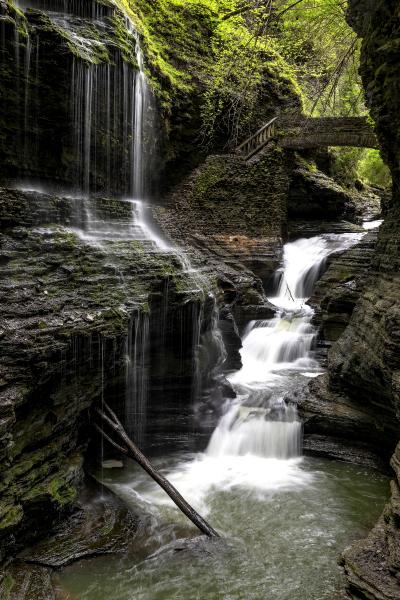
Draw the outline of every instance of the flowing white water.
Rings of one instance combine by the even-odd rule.
[[[313,355],[316,333],[311,323],[313,311],[305,302],[312,292],[315,283],[323,271],[327,257],[334,252],[341,251],[349,248],[360,240],[364,234],[356,234],[327,234],[286,244],[284,250],[284,258],[277,295],[269,300],[278,307],[275,318],[267,321],[258,321],[251,323],[244,337],[242,352],[242,369],[231,376],[230,380],[242,398],[241,405],[234,404],[222,419],[213,435],[208,450],[212,454],[229,454],[240,455],[249,453],[270,458],[287,458],[301,456],[301,425],[298,420],[295,407],[285,404],[284,395],[296,382],[296,374],[311,376],[318,373],[320,366]],[[245,407],[247,412],[241,417]]]
[[[138,311],[132,318],[129,326],[126,353],[126,381],[125,420],[127,431],[142,448],[144,442],[147,416],[148,384],[148,371],[149,335],[149,315]]]
[[[366,230],[376,229],[380,227],[382,225],[383,221],[381,218],[380,220],[364,221],[363,224],[363,228]]]
[[[322,271],[324,261],[331,253],[347,249],[359,241],[364,234],[323,235],[306,240],[302,239],[285,246],[284,261],[277,295],[271,299],[277,308],[275,317],[268,321],[252,322],[245,333],[241,352],[243,367],[228,378],[237,392],[237,398],[227,403],[224,413],[210,440],[207,450],[189,461],[178,462],[166,475],[184,496],[205,514],[210,510],[211,492],[216,490],[249,489],[258,497],[264,497],[283,490],[299,491],[312,482],[314,475],[302,467],[302,427],[295,405],[285,402],[285,393],[305,383],[305,378],[316,376],[321,373],[321,368],[313,353],[316,333],[311,324],[312,309],[305,304],[305,295]],[[142,501],[155,505],[169,504],[169,500],[153,486],[136,490]],[[124,493],[132,493],[132,483],[128,483]]]

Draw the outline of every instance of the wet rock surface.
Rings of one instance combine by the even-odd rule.
[[[320,341],[325,345],[329,346],[338,339],[345,330],[349,323],[355,307],[365,287],[370,269],[377,241],[378,231],[373,229],[354,247],[340,255],[335,254],[328,258],[326,271],[317,283],[312,296],[308,303],[316,310],[313,320],[319,330]]]
[[[304,422],[304,432],[306,441],[310,436],[310,441],[305,446],[311,449],[313,438],[315,448],[318,453],[323,452],[320,444],[321,436],[326,440],[328,449],[331,443],[337,444],[337,440],[342,440],[344,447],[349,446],[359,447],[359,453],[362,457],[362,450],[367,450],[367,454],[373,454],[379,457],[379,462],[388,461],[395,443],[398,430],[396,422],[391,411],[384,412],[361,403],[357,400],[341,392],[332,390],[329,386],[328,376],[319,376],[298,394],[298,406],[300,414]],[[329,452],[326,448],[325,455]]]
[[[82,455],[90,438],[87,409],[103,394],[118,406],[125,397],[126,381],[126,350],[129,330],[152,303],[156,308],[159,289],[168,281],[168,323],[175,333],[170,336],[169,363],[163,365],[163,372],[169,382],[169,398],[176,398],[175,389],[182,389],[182,403],[187,403],[193,381],[193,317],[200,312],[200,299],[174,253],[157,253],[151,244],[128,239],[91,243],[66,227],[75,213],[76,201],[47,194],[21,194],[19,203],[17,192],[1,189],[0,206],[5,207],[6,221],[0,236],[0,285],[2,298],[7,298],[0,311],[0,346],[3,359],[0,371],[0,458],[5,466],[0,479],[0,547],[7,553],[18,551],[21,538],[28,542],[50,528],[74,504],[82,478]],[[126,218],[126,204],[104,199],[100,201],[101,210],[110,220]],[[157,371],[150,374],[154,400],[167,397],[167,391],[157,386]],[[210,307],[203,325],[205,334],[211,325]],[[156,318],[149,326],[159,336],[160,325]],[[44,511],[47,515],[46,523],[39,517]],[[154,336],[153,348],[159,347]],[[11,216],[13,206],[17,217]]]
[[[103,555],[114,554],[125,555],[135,543],[139,519],[118,497],[106,489],[89,481],[85,491],[81,495],[73,514],[56,525],[53,534],[22,553],[9,565],[0,572],[0,591],[2,600],[53,600],[66,597],[57,584],[57,579],[54,575],[55,571],[77,561]]]
[[[323,233],[333,233],[337,234],[348,233],[360,233],[364,231],[361,225],[342,220],[340,221],[330,221],[326,220],[322,221],[317,219],[312,221],[294,220],[290,220],[288,224],[288,234],[289,240],[294,240],[303,237],[307,238],[322,234]]]
[[[319,434],[305,433],[303,444],[303,449],[306,455],[318,456],[330,459],[364,465],[370,468],[376,469],[382,472],[388,472],[387,462],[377,452],[373,450],[368,442],[353,444],[351,439],[343,438],[339,437],[335,438],[330,434],[326,436]]]
[[[371,188],[366,187],[361,191],[345,188],[339,183],[324,173],[306,166],[299,165],[293,170],[288,199],[288,220],[318,220],[337,221],[344,220],[356,222],[364,215],[375,219],[381,212],[381,196]]]
[[[314,171],[299,167],[293,171],[291,184],[289,192],[288,213],[289,219],[321,219],[325,218],[329,220],[352,219],[355,217],[355,208],[352,195],[332,179],[320,171]]]
[[[134,542],[138,526],[139,518],[120,500],[114,495],[104,489],[101,495],[94,493],[81,499],[74,514],[58,527],[51,538],[42,541],[18,556],[18,560],[28,564],[33,564],[54,569],[58,569],[78,560],[106,554],[124,554]]]
[[[286,198],[289,185],[288,169],[282,151],[272,146],[254,162],[246,163],[242,158],[230,155],[210,157],[166,198],[165,205],[155,210],[157,220],[168,234],[179,243],[196,247],[224,262],[229,266],[236,269],[240,265],[254,272],[264,283],[268,280],[279,265],[282,255],[282,238],[286,230]],[[273,178],[267,175],[274,172]]]
[[[236,304],[243,306],[264,302],[262,282],[246,269],[236,269],[194,250],[192,258],[201,275],[187,273],[177,252],[158,251],[150,241],[130,239],[131,205],[109,197],[91,198],[91,209],[98,219],[105,219],[127,235],[101,241],[89,238],[82,200],[50,193],[27,192],[2,187],[0,191],[0,218],[3,226],[0,238],[0,291],[7,302],[2,304],[0,315],[0,346],[3,359],[0,371],[0,456],[7,468],[0,477],[0,543],[5,555],[19,550],[21,541],[28,543],[53,526],[74,504],[82,479],[82,456],[90,437],[88,410],[102,395],[121,408],[126,398],[126,355],[129,339],[136,339],[145,323],[148,337],[145,364],[149,397],[147,437],[143,444],[151,444],[155,452],[165,451],[165,430],[171,434],[166,443],[186,442],[193,429],[192,398],[212,383],[212,367],[218,359],[218,350],[210,332],[213,325],[215,300],[202,291],[202,287],[215,290],[228,315]],[[240,342],[233,321],[224,318],[229,338],[226,371],[238,364]],[[221,380],[219,393],[233,395],[228,385]],[[197,373],[194,366],[198,350],[202,352],[201,368]],[[44,510],[49,516],[45,524],[39,516]]]
[[[393,450],[400,436],[400,397],[399,393],[400,351],[399,323],[400,265],[400,245],[399,224],[400,220],[399,173],[400,140],[399,133],[398,55],[396,51],[398,44],[398,6],[390,0],[385,0],[378,5],[367,0],[350,0],[349,5],[349,21],[362,39],[361,70],[367,101],[376,124],[376,130],[393,178],[393,200],[389,211],[385,205],[385,222],[379,232],[376,248],[362,295],[355,308],[348,326],[329,354],[329,382],[322,395],[325,407],[336,402],[330,394],[338,395],[356,406],[374,420],[372,435],[386,451]],[[344,555],[344,567],[348,580],[348,593],[351,598],[376,600],[400,598],[398,559],[400,544],[400,522],[397,515],[398,509],[399,458],[397,449],[391,462],[396,475],[392,487],[392,496],[382,519],[367,539],[352,546]],[[362,435],[362,428],[353,434],[353,440],[359,440]],[[339,431],[339,421],[332,423],[332,433]]]
[[[391,462],[396,477],[391,484],[391,498],[378,522],[366,539],[360,540],[344,551],[342,561],[349,585],[348,593],[350,598],[371,598],[379,600],[397,600],[400,596],[400,550],[399,535],[400,513],[400,446],[398,446]]]

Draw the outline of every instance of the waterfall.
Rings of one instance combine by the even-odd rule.
[[[147,416],[148,384],[149,337],[149,316],[147,313],[139,312],[132,317],[129,325],[127,341],[126,356],[126,383],[125,416],[126,429],[131,436],[141,448],[144,442]]]
[[[15,6],[20,9],[25,10],[30,8],[45,11],[61,13],[70,13],[82,18],[90,18],[94,20],[98,20],[110,15],[112,10],[110,6],[104,5],[101,2],[94,0],[14,0]]]
[[[69,107],[60,106],[60,114],[67,124],[71,123],[69,136],[67,128],[60,124],[63,145],[64,177],[73,183],[76,193],[81,192],[87,198],[92,192],[114,193],[142,201],[149,193],[150,164],[154,138],[152,134],[154,111],[154,99],[145,75],[145,68],[138,35],[131,21],[121,13],[117,5],[106,5],[101,2],[82,0],[19,0],[17,5],[22,11],[30,8],[44,10],[55,32],[60,33],[60,44],[67,43],[71,50],[71,70]],[[33,128],[39,130],[37,123],[38,112],[47,99],[35,98],[31,92],[40,87],[32,70],[32,49],[36,50],[36,60],[39,60],[40,30],[31,29],[32,38],[21,34],[16,26],[15,31],[15,65],[20,136],[18,152],[24,157],[25,176],[30,174],[27,164],[33,160],[36,140],[32,139]],[[127,53],[114,42],[110,18],[125,19],[125,46],[130,49]],[[22,57],[22,45],[26,51]],[[43,60],[49,57],[43,52]]]
[[[319,363],[313,355],[316,333],[311,323],[313,312],[306,302],[316,281],[322,272],[327,258],[331,253],[347,249],[359,241],[364,234],[328,234],[285,244],[283,266],[275,278],[277,285],[277,295],[269,299],[277,306],[275,318],[265,321],[253,321],[245,331],[241,353],[242,359],[242,368],[228,378],[237,392],[240,402],[229,406],[213,434],[207,450],[208,456],[241,456],[249,454],[269,458],[287,459],[301,455],[302,426],[298,419],[295,406],[286,404],[284,397],[288,390],[297,385],[299,375],[314,376],[320,371]]]
[[[270,301],[285,310],[291,310],[304,309],[306,300],[312,293],[315,284],[324,271],[328,256],[335,252],[346,250],[359,241],[364,234],[325,234],[307,239],[302,239],[286,244],[284,249],[283,270],[280,278],[277,296],[270,298]]]
[[[23,182],[20,189],[54,193],[72,199],[73,213],[67,228],[88,244],[94,245],[107,256],[107,264],[118,274],[124,286],[120,257],[126,265],[126,247],[121,242],[139,241],[147,252],[169,252],[175,268],[180,263],[189,301],[182,309],[181,335],[183,348],[176,350],[177,364],[168,358],[164,371],[172,381],[175,375],[183,383],[187,410],[201,397],[205,382],[209,387],[225,357],[223,343],[218,330],[218,314],[215,298],[210,298],[210,280],[199,270],[195,269],[183,251],[170,245],[158,231],[146,202],[151,188],[151,161],[154,145],[154,98],[145,73],[145,63],[138,34],[133,24],[116,5],[87,0],[18,0],[20,9],[36,8],[45,11],[53,33],[59,34],[62,48],[67,44],[70,50],[62,53],[70,68],[68,81],[59,81],[62,94],[60,137],[62,144],[60,155],[54,158],[57,183],[47,187],[45,180],[49,175],[45,169],[40,182]],[[140,445],[145,441],[147,404],[149,381],[157,367],[149,364],[156,353],[150,346],[150,331],[156,327],[156,317],[135,311],[130,320],[126,342],[126,379],[125,412],[127,428]],[[16,78],[20,101],[18,109],[20,131],[34,130],[38,114],[45,122],[47,117],[41,110],[47,100],[37,96],[41,93],[45,70],[40,62],[48,59],[46,39],[39,28],[31,27],[31,38],[23,45],[16,27],[16,63],[21,76]],[[40,137],[41,127],[39,122],[36,140],[21,136],[19,152],[30,161],[37,155],[42,158],[47,141]],[[169,303],[168,291],[175,295],[182,291],[166,285],[160,325],[162,329],[161,341],[165,344],[167,321],[176,307],[176,301]],[[123,48],[114,40],[110,16],[115,17],[124,32],[125,44]],[[63,182],[72,181],[72,190],[62,191]],[[32,154],[35,143],[38,151]]]
[[[146,190],[145,187],[145,177],[143,157],[144,153],[143,146],[146,142],[145,119],[149,106],[149,90],[146,78],[144,72],[144,62],[137,34],[133,31],[136,41],[135,47],[137,62],[139,69],[135,76],[134,125],[133,146],[132,150],[133,162],[131,188],[135,198],[144,198]]]
[[[295,408],[291,406],[287,406],[282,402],[280,408],[280,420],[268,420],[268,414],[266,409],[255,409],[242,406],[233,406],[222,418],[211,438],[207,450],[207,454],[213,457],[253,455],[263,457],[283,459],[299,456],[301,452],[301,437],[302,427],[297,418]]]
[[[29,34],[26,41],[25,61],[24,70],[24,85],[25,87],[24,100],[24,160],[25,164],[27,164],[28,156],[28,146],[27,142],[28,138],[27,134],[29,125],[29,121],[30,81],[31,57],[32,49],[32,45],[31,40]]]
[[[127,197],[143,200],[147,193],[148,160],[150,153],[149,143],[151,139],[152,99],[143,69],[143,61],[137,37],[132,35],[135,46],[139,71],[134,69],[117,56],[115,67],[108,64],[96,65],[74,58],[72,69],[71,102],[77,172],[76,176],[79,186],[86,196],[100,185],[108,193],[116,187]]]

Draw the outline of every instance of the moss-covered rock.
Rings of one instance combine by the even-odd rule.
[[[23,600],[53,600],[55,597],[55,593],[51,578],[51,570],[38,566],[16,564],[5,571],[0,573],[0,588],[1,598],[5,600],[15,600],[20,597]]]
[[[279,148],[269,147],[265,153],[248,163],[241,158],[233,155],[211,156],[167,197],[166,207],[156,209],[157,218],[169,235],[180,242],[201,248],[219,258],[229,265],[241,264],[250,269],[266,282],[279,264],[282,248],[282,241],[286,233],[287,222],[286,201],[290,178],[285,155]],[[258,304],[250,301],[246,304]]]
[[[82,480],[82,456],[89,439],[88,408],[102,396],[119,406],[124,402],[126,391],[126,357],[130,332],[141,315],[149,315],[149,360],[155,367],[149,370],[150,387],[155,405],[161,395],[167,406],[169,396],[179,400],[175,389],[180,388],[182,403],[190,396],[194,380],[193,360],[197,341],[192,324],[202,313],[205,293],[184,270],[176,252],[158,252],[150,242],[125,238],[92,243],[71,227],[83,212],[77,199],[0,189],[0,210],[3,229],[0,238],[0,294],[8,299],[0,308],[0,348],[2,359],[0,370],[0,459],[5,466],[0,477],[0,556],[18,549],[21,539],[28,541],[47,529],[73,506]],[[111,226],[113,220],[121,226],[132,220],[132,205],[108,198],[93,199],[92,209],[97,211],[98,218],[106,217]],[[157,353],[164,351],[168,359],[161,372]],[[159,302],[166,284],[168,291],[168,305]],[[207,314],[202,322],[205,334],[211,322],[211,315]],[[160,389],[160,380],[170,381],[170,392]],[[44,510],[48,514],[45,522],[40,517]]]

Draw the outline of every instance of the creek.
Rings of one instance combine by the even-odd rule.
[[[364,234],[325,235],[286,244],[283,264],[276,277],[277,293],[270,299],[276,306],[276,315],[272,320],[251,322],[243,334],[242,368],[229,378],[237,394],[237,399],[227,401],[224,412],[204,452],[195,454],[182,451],[156,460],[157,465],[192,505],[201,512],[224,537],[223,541],[209,541],[197,537],[169,500],[144,473],[129,461],[122,470],[103,471],[99,476],[105,484],[142,515],[133,551],[124,559],[101,558],[72,565],[61,574],[61,586],[79,600],[175,599],[214,598],[331,599],[342,583],[342,574],[336,562],[340,552],[353,540],[364,535],[378,517],[388,490],[387,477],[364,467],[302,456],[302,428],[294,405],[285,400],[287,393],[323,371],[316,355],[316,332],[311,323],[312,311],[306,302],[329,254],[352,247]]]

